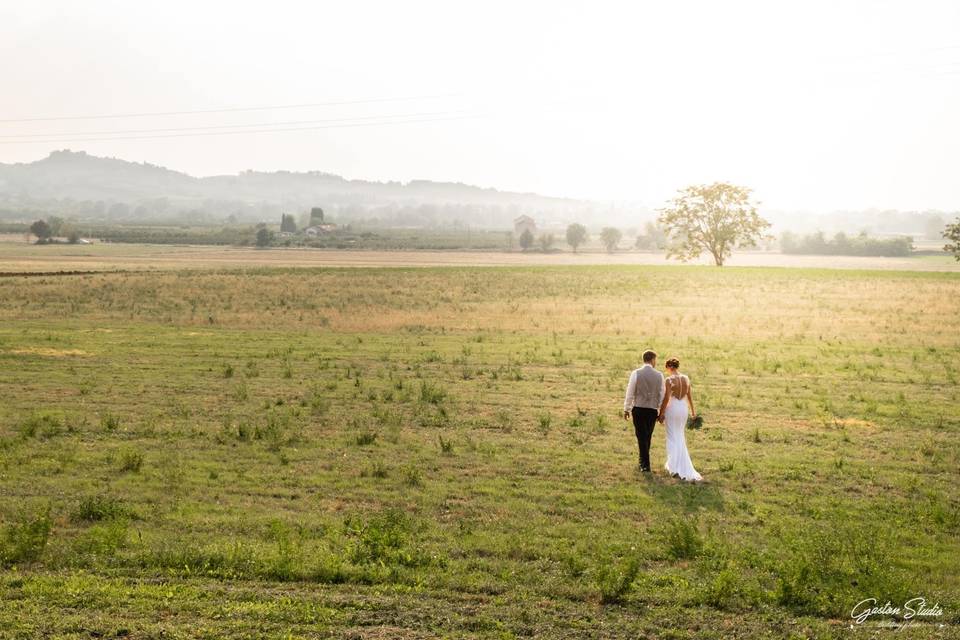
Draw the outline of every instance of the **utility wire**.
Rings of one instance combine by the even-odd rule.
[[[217,109],[208,109],[156,112],[91,115],[56,116],[0,119],[0,123],[30,122],[51,121],[111,119],[149,117],[172,116],[200,114],[260,111],[350,105],[437,99],[453,97],[457,98],[458,94],[432,95],[396,97],[350,100],[297,104],[250,107],[232,107]]]
[[[46,133],[10,134],[0,135],[0,139],[17,138],[38,138],[88,136],[109,136],[125,134],[161,133],[238,129],[250,128],[331,123],[387,119],[442,116],[449,115],[460,115],[470,112],[466,110],[426,112],[403,114],[390,114],[370,116],[360,116],[314,120],[302,120],[226,125],[208,125],[204,126],[144,129]]]
[[[456,116],[399,120],[376,122],[359,122],[344,124],[336,124],[302,127],[296,127],[222,131],[215,131],[153,135],[141,135],[95,138],[46,139],[28,140],[0,140],[0,145],[42,143],[102,142],[102,141],[154,139],[242,134],[291,132],[341,128],[348,128],[436,122],[487,117],[483,113],[474,113]]]

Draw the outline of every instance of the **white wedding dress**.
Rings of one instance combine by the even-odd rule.
[[[671,395],[664,413],[664,419],[666,435],[666,449],[667,459],[665,465],[666,470],[672,475],[677,474],[682,480],[693,481],[699,481],[703,478],[694,468],[687,449],[685,437],[686,424],[688,417],[688,404],[685,396],[681,398]],[[681,388],[685,390],[689,388],[689,381],[683,374],[669,377],[674,388],[685,383]]]

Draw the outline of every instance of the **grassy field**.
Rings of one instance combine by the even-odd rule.
[[[604,266],[192,270],[0,278],[0,561],[0,637],[271,638],[563,637],[567,638],[898,637],[874,619],[851,629],[851,608],[866,597],[898,604],[919,595],[944,612],[898,632],[901,637],[960,638],[960,277],[955,273],[804,269]],[[654,477],[638,475],[633,429],[618,418],[627,376],[646,346],[681,359],[707,424],[687,436],[692,458],[707,482],[685,485],[663,473],[663,426],[654,431]]]

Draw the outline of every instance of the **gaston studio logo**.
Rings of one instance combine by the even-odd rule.
[[[903,627],[907,625],[913,620],[924,618],[931,622],[930,618],[938,618],[943,615],[943,611],[938,602],[930,606],[923,596],[912,598],[904,602],[902,606],[893,606],[889,599],[884,605],[878,605],[877,598],[868,598],[856,603],[851,612],[851,618],[855,620],[857,625],[867,622],[873,616],[889,618],[894,620],[877,620],[880,626]]]

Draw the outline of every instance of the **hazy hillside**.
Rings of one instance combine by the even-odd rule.
[[[138,163],[64,150],[32,163],[0,164],[0,220],[25,222],[49,214],[85,221],[211,223],[277,221],[281,213],[300,215],[317,205],[338,222],[362,222],[372,225],[416,227],[469,227],[481,229],[509,229],[515,216],[525,213],[533,216],[541,228],[558,230],[570,222],[581,221],[594,228],[610,224],[626,229],[640,229],[657,215],[653,210],[639,205],[616,206],[604,203],[511,192],[462,184],[415,180],[407,183],[349,180],[334,174],[319,172],[252,172],[199,178],[148,163]],[[910,235],[917,239],[939,240],[944,224],[958,216],[956,212],[872,210],[824,213],[766,210],[761,213],[772,222],[774,235],[787,230],[806,233],[813,231]]]
[[[0,165],[0,213],[6,220],[28,218],[40,212],[88,219],[145,221],[158,219],[219,220],[228,218],[240,221],[272,220],[282,212],[300,213],[318,205],[337,218],[349,220],[373,220],[385,223],[414,225],[435,224],[468,224],[479,227],[505,227],[520,213],[536,214],[544,223],[592,216],[603,207],[589,202],[502,191],[463,184],[418,180],[407,183],[349,180],[337,175],[319,172],[244,172],[240,174],[198,178],[147,163],[136,163],[66,150],[52,152],[47,158],[31,163]]]

